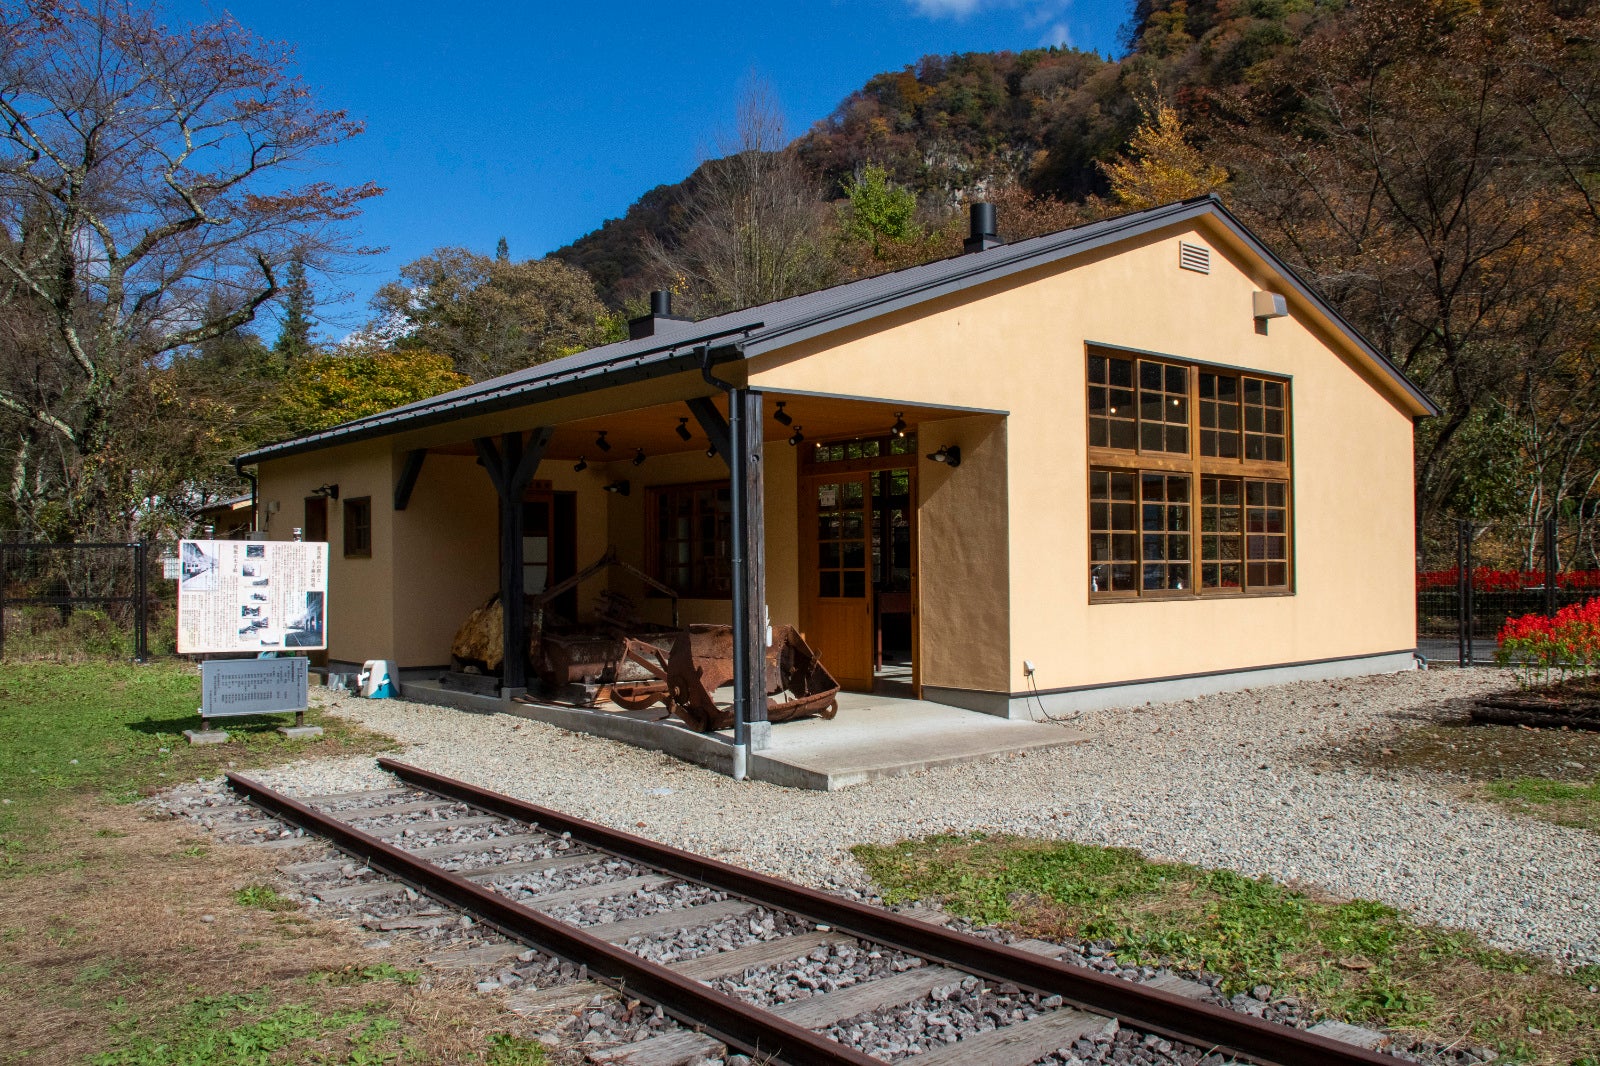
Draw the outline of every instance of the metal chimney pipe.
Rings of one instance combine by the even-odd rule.
[[[997,211],[994,204],[982,202],[975,202],[970,205],[970,235],[964,242],[964,252],[976,252],[999,246],[1005,242],[999,237],[997,227]]]
[[[978,202],[970,205],[970,234],[972,238],[978,239],[997,236],[997,215],[995,206],[990,203]]]
[[[672,296],[670,290],[652,290],[650,294],[650,314],[661,316],[670,316],[672,312],[671,308]]]

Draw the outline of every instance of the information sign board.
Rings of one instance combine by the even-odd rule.
[[[315,650],[327,648],[326,611],[328,545],[324,542],[205,540],[180,541],[177,650],[180,654],[271,651],[295,649]]]
[[[269,659],[213,660],[202,663],[202,718],[228,717],[303,711],[308,707],[308,658],[301,656]]]

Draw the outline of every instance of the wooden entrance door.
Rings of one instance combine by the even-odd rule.
[[[802,494],[801,535],[801,596],[802,632],[825,666],[843,687],[867,692],[873,687],[875,637],[871,572],[871,506],[870,473],[839,473],[806,478]]]
[[[302,529],[302,539],[307,542],[324,542],[328,540],[328,501],[326,497],[306,497],[304,501],[304,523]]]

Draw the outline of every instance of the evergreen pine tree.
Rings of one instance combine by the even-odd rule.
[[[503,235],[498,240],[495,253],[495,259],[500,262],[509,262],[509,248],[507,240]]]
[[[311,354],[314,348],[311,338],[311,326],[310,313],[314,304],[303,261],[295,260],[289,264],[283,291],[283,314],[279,335],[273,347],[274,352],[286,359],[292,359]]]

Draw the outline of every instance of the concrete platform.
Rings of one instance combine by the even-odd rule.
[[[933,703],[885,695],[843,693],[834,720],[806,719],[772,725],[770,749],[750,753],[749,777],[790,787],[829,791],[937,767],[972,762],[1021,751],[1038,750],[1085,742],[1088,734],[1064,726],[1017,721]],[[724,773],[732,772],[732,730],[709,734],[694,733],[656,707],[640,712],[581,709],[550,704],[510,702],[446,687],[436,680],[401,676],[402,698],[483,713],[506,713],[663,752]]]

